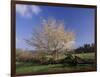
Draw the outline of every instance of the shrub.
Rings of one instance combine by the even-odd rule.
[[[63,60],[62,58],[62,62],[63,66],[64,66],[68,65],[73,66],[77,65],[77,61],[75,57],[74,57],[70,54],[66,54],[66,56]]]

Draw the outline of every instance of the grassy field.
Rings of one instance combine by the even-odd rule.
[[[18,63],[17,61],[16,66],[16,73],[18,74],[31,73],[35,74],[44,73],[54,73],[67,72],[79,71],[84,70],[91,70],[95,69],[95,65],[93,64],[86,64],[75,66],[65,66],[64,68],[62,64],[55,64],[43,65],[39,65],[31,63]],[[95,54],[93,53],[86,53],[84,54],[75,54],[78,56],[82,58],[89,59],[93,59],[94,61]]]
[[[55,64],[51,65],[43,65],[37,66],[39,65],[35,66],[37,65],[29,66],[26,65],[26,66],[17,67],[16,73],[19,74],[29,73],[38,74],[42,72],[43,73],[54,73],[59,72],[57,73],[62,72],[67,72],[76,71],[87,70],[91,70],[95,69],[95,66],[93,65],[85,65],[71,66],[72,67],[69,66],[63,67],[62,64]]]
[[[82,54],[75,54],[75,55],[80,57],[84,59],[95,59],[95,53],[84,53]]]

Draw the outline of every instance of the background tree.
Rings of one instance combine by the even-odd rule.
[[[90,53],[95,52],[95,46],[92,42],[92,44],[83,44],[85,45],[78,47],[76,50],[75,48],[75,53]]]
[[[19,61],[26,62],[32,61],[33,57],[33,54],[31,52],[24,50],[20,49],[16,49],[16,61],[21,62]]]
[[[43,50],[49,52],[54,58],[55,59],[59,58],[58,57],[58,52],[68,49],[72,49],[73,44],[72,42],[74,41],[75,37],[74,32],[70,31],[66,31],[64,27],[64,23],[63,23],[59,21],[54,20],[56,19],[49,18],[48,20],[44,20],[43,18],[41,25],[41,29],[38,28],[38,29],[33,30],[33,31],[32,35],[30,39],[26,40],[28,44],[32,46],[32,47],[36,47],[34,48],[38,50]]]

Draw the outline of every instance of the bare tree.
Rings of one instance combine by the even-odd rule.
[[[74,32],[70,31],[66,31],[64,27],[64,23],[61,22],[54,19],[48,18],[50,19],[46,20],[43,19],[41,24],[41,28],[39,31],[39,28],[35,30],[33,30],[32,37],[30,39],[26,40],[28,44],[34,47],[39,50],[44,50],[49,52],[53,55],[52,56],[54,55],[56,58],[57,60],[57,53],[63,50],[70,49],[71,49],[73,44],[72,42],[74,41],[74,36],[75,38]]]

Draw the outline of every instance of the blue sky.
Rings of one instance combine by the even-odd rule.
[[[25,43],[24,39],[26,39],[30,37],[32,32],[32,29],[36,27],[39,27],[41,20],[41,18],[47,19],[48,17],[52,17],[56,19],[57,20],[65,21],[64,22],[65,26],[65,30],[69,29],[70,30],[74,31],[76,36],[75,39],[75,47],[77,47],[81,46],[86,43],[90,43],[88,44],[94,43],[94,19],[95,9],[91,8],[84,8],[68,7],[60,7],[50,6],[46,6],[30,5],[16,4],[16,48],[31,49],[33,49]]]

